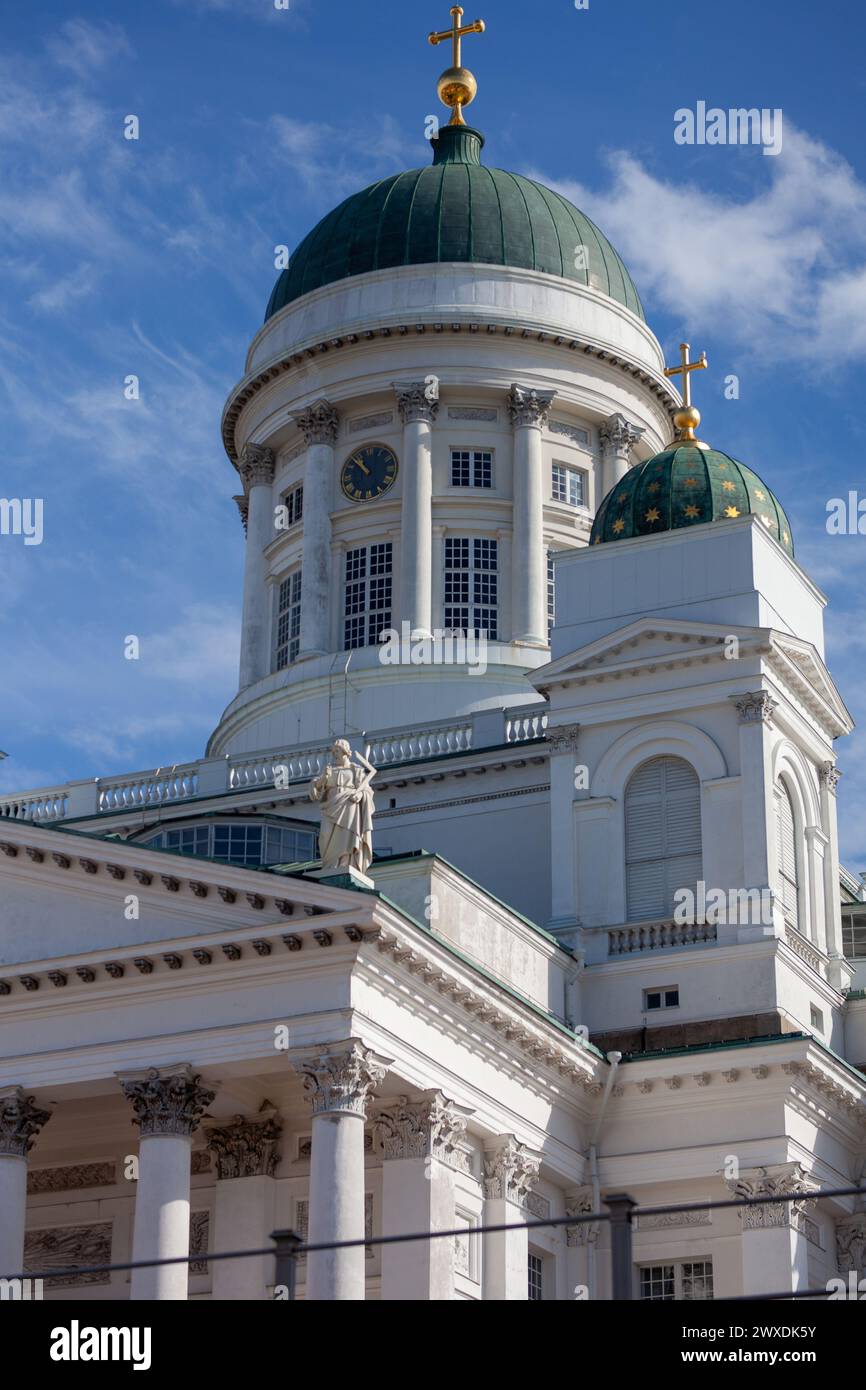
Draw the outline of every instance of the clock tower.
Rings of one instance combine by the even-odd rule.
[[[456,63],[439,84],[453,119],[432,138],[432,163],[391,176],[348,198],[308,233],[280,275],[223,416],[224,446],[243,483],[237,499],[247,531],[239,690],[209,741],[209,757],[295,746],[425,724],[538,701],[530,675],[549,659],[558,556],[587,544],[600,500],[633,466],[667,446],[678,401],[628,271],[602,232],[562,196],[531,180],[482,163],[483,136],[462,119],[476,86],[473,75]],[[395,665],[390,633],[445,639]],[[447,638],[463,633],[482,660],[459,663]]]

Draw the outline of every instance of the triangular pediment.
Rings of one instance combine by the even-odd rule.
[[[546,691],[554,684],[590,678],[598,673],[637,673],[656,664],[674,662],[678,664],[712,657],[733,636],[737,638],[741,647],[760,647],[766,644],[770,633],[765,629],[680,620],[647,617],[638,619],[537,669],[531,677],[538,690]]]
[[[775,629],[771,634],[771,648],[769,663],[775,676],[786,684],[811,714],[835,737],[852,732],[854,722],[841,697],[825,664],[812,644]]]

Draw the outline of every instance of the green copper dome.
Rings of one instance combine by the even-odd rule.
[[[792,557],[794,552],[788,518],[772,492],[749,467],[720,452],[685,443],[675,445],[629,470],[602,501],[592,527],[590,544],[614,541],[753,514]]]
[[[446,126],[434,142],[434,164],[388,177],[353,195],[326,216],[301,243],[278,278],[268,304],[265,319],[308,292],[355,275],[398,266],[451,262],[472,262],[523,268],[563,277],[599,290],[643,318],[643,309],[632,279],[614,248],[588,218],[563,197],[529,178],[480,165],[483,137],[470,127]]]

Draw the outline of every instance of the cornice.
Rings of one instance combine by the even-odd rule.
[[[655,396],[671,418],[680,405],[668,384],[622,351],[617,352],[590,341],[516,324],[486,322],[481,318],[472,320],[437,321],[359,327],[351,332],[301,343],[243,379],[231,393],[223,414],[222,435],[226,453],[233,464],[238,467],[238,454],[235,431],[238,420],[244,408],[263,389],[276,379],[329,353],[379,339],[418,337],[426,334],[447,336],[481,334],[532,341],[557,350],[564,349],[589,356],[635,379]]]

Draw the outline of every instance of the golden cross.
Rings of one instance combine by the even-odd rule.
[[[452,7],[450,12],[453,18],[453,24],[451,29],[445,31],[429,33],[429,43],[434,46],[451,38],[453,45],[453,68],[461,68],[461,40],[463,36],[475,33],[484,33],[486,23],[482,20],[478,20],[471,24],[461,27],[460,22],[464,12],[460,5]]]
[[[701,356],[696,362],[690,362],[689,357],[690,347],[689,343],[682,343],[680,347],[681,355],[681,366],[665,368],[664,373],[666,377],[682,376],[682,386],[681,391],[684,408],[691,408],[691,392],[690,375],[694,370],[707,368],[708,364],[706,352],[702,352]]]

